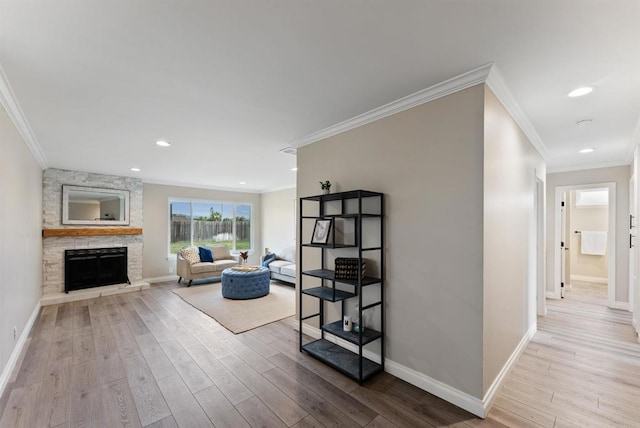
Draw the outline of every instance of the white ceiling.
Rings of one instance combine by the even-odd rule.
[[[143,181],[251,191],[266,191],[295,185],[295,157],[278,151],[315,132],[493,61],[548,151],[548,167],[554,171],[629,163],[633,142],[637,142],[640,113],[640,1],[560,0],[536,1],[490,0],[389,0],[117,1],[0,1],[0,64],[49,167],[142,177]],[[571,100],[566,93],[581,85],[594,85],[594,93]],[[156,139],[167,139],[174,144],[165,150],[154,145]],[[598,148],[594,154],[581,155],[576,152],[585,146]],[[576,121],[593,118],[591,126],[578,128]],[[134,166],[143,169],[139,174],[129,171]]]

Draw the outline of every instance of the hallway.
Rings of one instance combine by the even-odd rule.
[[[638,405],[640,394],[640,345],[631,325],[631,312],[606,308],[607,294],[606,285],[583,282],[576,282],[563,300],[547,300],[548,316],[538,318],[538,331],[509,375],[495,401],[490,416],[512,426],[568,427],[573,426],[640,426],[640,409]]]

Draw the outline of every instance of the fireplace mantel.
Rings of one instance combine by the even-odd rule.
[[[98,227],[96,228],[81,228],[43,229],[42,234],[43,238],[54,237],[83,236],[105,236],[128,235],[142,235],[142,228],[132,228],[128,227],[118,228],[104,228]]]

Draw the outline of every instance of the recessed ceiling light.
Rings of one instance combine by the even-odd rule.
[[[590,93],[593,91],[593,87],[580,87],[576,89],[575,89],[568,94],[569,97],[579,97]]]
[[[247,183],[243,181],[241,181],[240,180],[239,184],[243,185]]]
[[[293,167],[292,169],[291,167],[291,171],[296,171],[299,169],[297,167]]]
[[[591,153],[595,151],[595,148],[587,148],[579,150],[579,153],[585,154],[587,153]]]
[[[141,170],[141,169],[136,167],[132,167],[130,170],[134,172],[140,172]]]
[[[163,140],[158,140],[154,143],[156,143],[156,145],[163,147],[167,147],[171,146],[171,143],[167,141]]]

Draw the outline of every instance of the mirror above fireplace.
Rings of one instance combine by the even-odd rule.
[[[62,224],[69,225],[87,225],[114,226],[129,225],[129,191],[123,190],[103,188],[62,185]]]

